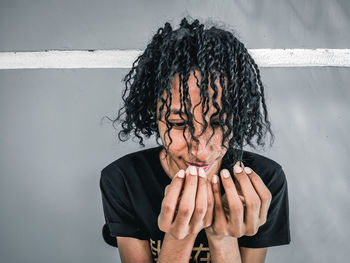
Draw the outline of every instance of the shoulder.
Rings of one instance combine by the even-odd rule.
[[[122,170],[131,165],[134,165],[139,166],[143,164],[156,161],[157,155],[158,152],[159,154],[160,147],[154,147],[152,148],[144,149],[126,154],[123,156],[117,159],[102,169],[102,171],[112,171],[117,169]]]
[[[256,168],[256,171],[261,171],[270,172],[281,169],[282,166],[276,161],[270,158],[260,154],[253,152],[244,150],[243,153],[243,160],[244,164],[247,163],[252,169]]]
[[[151,148],[144,149],[126,154],[110,163],[104,167],[101,171],[101,180],[122,180],[123,175],[127,173],[129,177],[137,174],[144,169],[151,166],[156,161],[158,157],[157,153],[159,152],[160,146]]]

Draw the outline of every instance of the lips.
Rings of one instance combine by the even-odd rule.
[[[186,162],[187,167],[188,166],[192,166],[191,165],[196,167],[198,173],[199,168],[203,168],[205,172],[206,171],[207,171],[211,165],[209,164],[201,165],[193,163]]]

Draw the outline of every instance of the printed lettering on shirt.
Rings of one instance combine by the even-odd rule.
[[[205,247],[201,242],[198,247],[193,247],[191,255],[190,260],[192,259],[195,262],[206,262],[210,263],[211,261],[210,252],[209,247]],[[160,254],[162,240],[154,240],[150,237],[150,246],[152,254],[153,260],[155,262],[157,262]]]

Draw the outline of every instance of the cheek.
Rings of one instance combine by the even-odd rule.
[[[212,144],[211,144],[213,147],[213,151],[217,152],[221,152],[222,150],[222,138],[223,136],[221,130],[217,130],[219,131],[216,131],[214,136],[212,138]]]
[[[228,130],[228,129],[226,126],[224,130],[222,133],[221,129],[217,129],[219,130],[215,133],[218,133],[218,140],[220,141],[220,145],[223,138],[223,132],[225,132],[225,134]],[[233,133],[231,130],[231,134],[225,139],[224,144],[224,145],[228,145],[230,140],[233,138]]]
[[[226,150],[225,146],[227,147],[229,146],[229,142],[232,137],[233,136],[229,136],[224,142],[224,146],[222,146],[223,133],[222,133],[221,129],[217,129],[211,140],[211,144],[210,142],[211,147],[210,148],[213,154],[218,158],[222,158],[225,154],[227,152],[227,148]]]
[[[173,152],[174,150],[178,151],[186,147],[187,149],[187,146],[185,138],[183,136],[183,130],[176,129],[172,129],[169,134],[170,134],[172,141],[171,146],[170,144],[170,148]],[[167,142],[170,142],[169,136],[167,136]],[[187,139],[189,143],[189,139],[187,135]]]
[[[179,150],[187,146],[186,142],[183,136],[183,131],[178,129],[174,129],[174,128],[168,133],[165,125],[159,125],[159,129],[160,135],[164,145],[166,146],[170,144],[170,138],[171,136],[172,142],[169,149],[171,151]],[[187,140],[189,141],[188,137]]]
[[[222,159],[225,154],[226,154],[227,150],[223,145],[222,147],[222,140],[223,136],[221,131],[219,128],[219,130],[214,133],[216,134],[212,137],[211,150],[213,155],[216,160]],[[224,144],[227,148],[229,145],[229,137],[224,143]]]

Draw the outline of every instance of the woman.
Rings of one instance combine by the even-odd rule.
[[[121,121],[122,130],[118,134],[119,139],[126,140],[133,134],[143,147],[143,137],[155,135],[159,146],[125,155],[104,168],[101,173],[100,185],[106,222],[103,229],[104,238],[108,244],[118,247],[122,262],[212,262],[264,262],[268,247],[290,243],[287,180],[280,164],[264,156],[243,150],[244,142],[255,149],[252,139],[257,136],[257,145],[264,146],[263,138],[267,131],[275,138],[270,128],[259,69],[245,47],[231,32],[215,27],[207,29],[197,19],[190,24],[185,17],[176,31],[168,24],[158,30],[141,56],[133,63],[132,68],[125,78],[126,87],[123,93],[124,104],[114,122]]]

